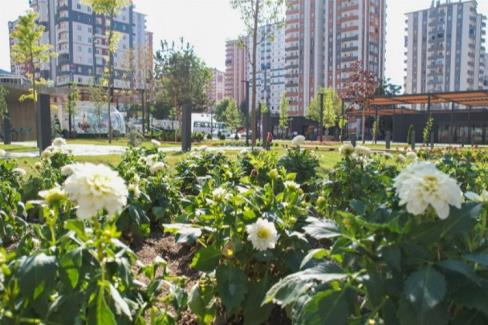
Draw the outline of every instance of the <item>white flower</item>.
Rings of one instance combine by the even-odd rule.
[[[354,153],[359,156],[364,157],[369,156],[371,154],[371,150],[367,147],[358,145],[354,149]]]
[[[292,146],[299,147],[305,144],[306,139],[305,138],[303,135],[299,135],[295,137],[294,137],[292,141]]]
[[[162,162],[157,162],[152,165],[151,165],[149,169],[151,174],[155,175],[156,174],[161,171],[165,169],[166,165]]]
[[[141,193],[139,186],[137,183],[130,183],[128,187],[128,191],[133,194],[134,198],[136,198],[136,199],[140,197]]]
[[[412,162],[417,160],[418,158],[417,154],[413,151],[409,151],[406,155],[406,157],[407,161]]]
[[[39,192],[39,196],[44,199],[44,200],[48,205],[52,205],[66,198],[66,194],[64,190],[62,190],[60,186],[56,185],[55,187],[49,190],[41,191]]]
[[[348,144],[343,144],[339,149],[339,151],[342,155],[347,156],[351,155],[354,151],[354,147],[351,144],[347,143]]]
[[[153,155],[150,155],[144,158],[145,163],[150,166],[151,165],[155,164],[158,161],[159,155],[155,154],[151,154]]]
[[[41,159],[49,159],[54,155],[58,153],[62,153],[63,151],[61,147],[57,146],[49,146],[43,151],[41,155]]]
[[[77,163],[72,164],[66,165],[61,168],[61,175],[67,177],[72,175],[77,169],[82,167],[84,165]]]
[[[471,192],[469,192],[465,193],[466,198],[467,198],[472,201],[482,203],[488,203],[488,191],[486,190],[485,190],[479,195],[475,193]]]
[[[429,206],[433,207],[440,219],[446,219],[449,215],[450,205],[460,208],[463,201],[463,194],[457,182],[446,174],[440,171],[431,162],[416,162],[404,169],[395,179],[394,185],[396,189],[396,192],[400,199],[400,205],[406,205],[407,211],[412,214],[417,215],[424,213]]]
[[[224,189],[220,187],[213,190],[212,195],[214,201],[223,201],[229,198],[230,198],[230,196],[225,189]]]
[[[274,224],[264,219],[259,218],[256,223],[246,226],[246,230],[248,234],[248,239],[252,244],[255,249],[259,251],[264,251],[268,249],[274,249],[278,240],[278,236],[277,231]]]
[[[25,175],[27,174],[25,170],[21,168],[16,168],[11,171],[15,174],[21,177],[27,176]]]
[[[114,171],[106,166],[87,163],[78,165],[73,174],[65,181],[64,188],[67,195],[72,200],[78,205],[77,210],[77,214],[79,218],[84,219],[94,217],[100,210],[105,209],[111,216],[121,211],[127,203],[128,189],[123,179]]]
[[[298,190],[300,189],[300,185],[297,183],[293,181],[285,181],[284,184],[285,188],[291,190]]]
[[[161,146],[161,142],[158,141],[154,139],[152,139],[151,142],[154,146],[158,147]]]
[[[56,147],[61,147],[66,145],[67,143],[65,139],[58,137],[53,140],[53,146]]]
[[[8,153],[4,150],[0,149],[0,157],[5,157],[7,154]]]

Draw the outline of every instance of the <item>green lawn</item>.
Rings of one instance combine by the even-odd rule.
[[[9,152],[30,152],[35,151],[38,149],[34,146],[30,146],[16,145],[13,144],[9,145],[0,144],[0,149],[5,150]]]

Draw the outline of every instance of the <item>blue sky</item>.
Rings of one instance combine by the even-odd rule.
[[[198,53],[210,66],[224,69],[225,43],[226,39],[234,38],[242,32],[242,26],[238,12],[234,11],[229,4],[229,0],[134,0],[137,10],[148,15],[148,29],[155,33],[155,47],[159,45],[159,39],[177,40],[182,36],[194,45]],[[403,84],[405,19],[404,13],[429,7],[433,0],[387,0],[387,41],[386,64],[386,76],[392,79],[396,84]],[[0,68],[9,70],[8,21],[14,19],[25,11],[28,7],[28,0],[0,0],[4,5],[0,11]],[[479,0],[479,11],[488,16],[488,0]]]

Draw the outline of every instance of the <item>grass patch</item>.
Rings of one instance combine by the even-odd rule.
[[[39,150],[34,146],[26,146],[14,144],[8,145],[0,144],[0,149],[5,150],[5,151],[14,153],[15,152],[30,152]]]

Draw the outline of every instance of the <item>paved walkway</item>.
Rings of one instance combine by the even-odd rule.
[[[127,149],[125,146],[107,145],[74,144],[69,144],[63,147],[71,152],[75,156],[95,156],[116,155],[120,155],[124,154]],[[40,152],[35,151],[29,152],[11,152],[7,154],[7,158],[19,158],[38,157]],[[225,146],[220,147],[207,147],[207,150],[212,151],[217,151],[221,150],[226,151],[239,151],[243,149],[243,147]],[[165,152],[177,152],[181,151],[181,146],[175,146],[173,147],[161,147],[158,151]],[[193,147],[192,151],[196,151],[201,150],[201,147]]]

